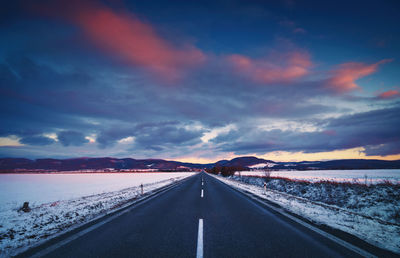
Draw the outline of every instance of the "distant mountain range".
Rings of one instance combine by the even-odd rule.
[[[379,160],[352,159],[342,160],[303,162],[277,162],[249,156],[251,157],[240,157],[229,160],[221,160],[215,163],[203,164],[187,163],[175,161],[170,161],[159,159],[138,159],[126,158],[122,159],[112,158],[85,158],[63,159],[38,159],[34,160],[22,158],[0,158],[0,172],[25,171],[37,171],[41,170],[48,171],[64,171],[87,170],[130,170],[134,169],[141,170],[191,170],[216,167],[214,166],[243,167],[251,169],[292,169],[296,170],[321,169],[400,169],[400,160],[391,161]]]
[[[106,158],[84,158],[62,159],[38,159],[34,160],[22,158],[0,158],[0,170],[52,170],[61,171],[84,170],[90,170],[113,169],[118,170],[127,169],[150,170],[152,169],[157,170],[176,170],[188,168],[198,168],[209,167],[211,164],[197,164],[187,163],[157,159],[141,159],[143,160],[128,158],[121,159],[105,157]]]

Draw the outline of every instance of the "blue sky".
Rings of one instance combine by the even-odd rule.
[[[357,158],[400,159],[400,104],[399,63],[400,53],[399,4],[395,1],[337,1],[330,3],[315,1],[184,1],[85,1],[52,1],[9,1],[0,13],[0,108],[0,156],[38,158],[48,157],[63,158],[87,156],[101,156],[172,159],[199,162],[205,162],[242,155],[253,155],[278,160]]]

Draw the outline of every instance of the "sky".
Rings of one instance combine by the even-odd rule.
[[[102,157],[160,158],[192,162],[207,162],[252,155],[277,161],[323,160],[359,158],[394,160],[400,158],[400,25],[400,3],[396,1],[311,1],[284,0],[278,1],[159,1],[90,0],[18,1],[3,2],[0,16],[0,157],[51,158]]]

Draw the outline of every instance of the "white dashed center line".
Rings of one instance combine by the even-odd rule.
[[[203,258],[203,219],[199,219],[198,233],[197,246],[197,250],[196,257],[199,258]]]

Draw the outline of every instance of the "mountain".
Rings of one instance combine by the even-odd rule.
[[[0,171],[19,170],[47,170],[64,171],[83,170],[88,169],[92,170],[107,169],[146,169],[169,170],[183,170],[187,168],[191,169],[196,168],[204,168],[212,166],[214,164],[196,164],[173,161],[169,161],[160,159],[141,159],[143,160],[128,158],[121,159],[105,157],[106,158],[85,158],[63,159],[38,159],[34,160],[18,158],[4,158],[0,159]]]
[[[228,167],[243,167],[253,169],[291,169],[298,170],[323,169],[400,169],[400,160],[391,161],[379,160],[352,159],[342,160],[321,161],[283,162],[276,162],[251,156],[235,158],[231,160],[221,160],[215,163],[205,164],[188,163],[158,159],[138,159],[126,158],[120,159],[107,157],[101,158],[85,158],[63,159],[38,159],[34,160],[22,158],[0,158],[0,171],[5,172],[31,170],[48,170],[59,171],[90,170],[113,169],[117,170],[126,169],[145,169],[168,170],[190,170],[225,166]]]

